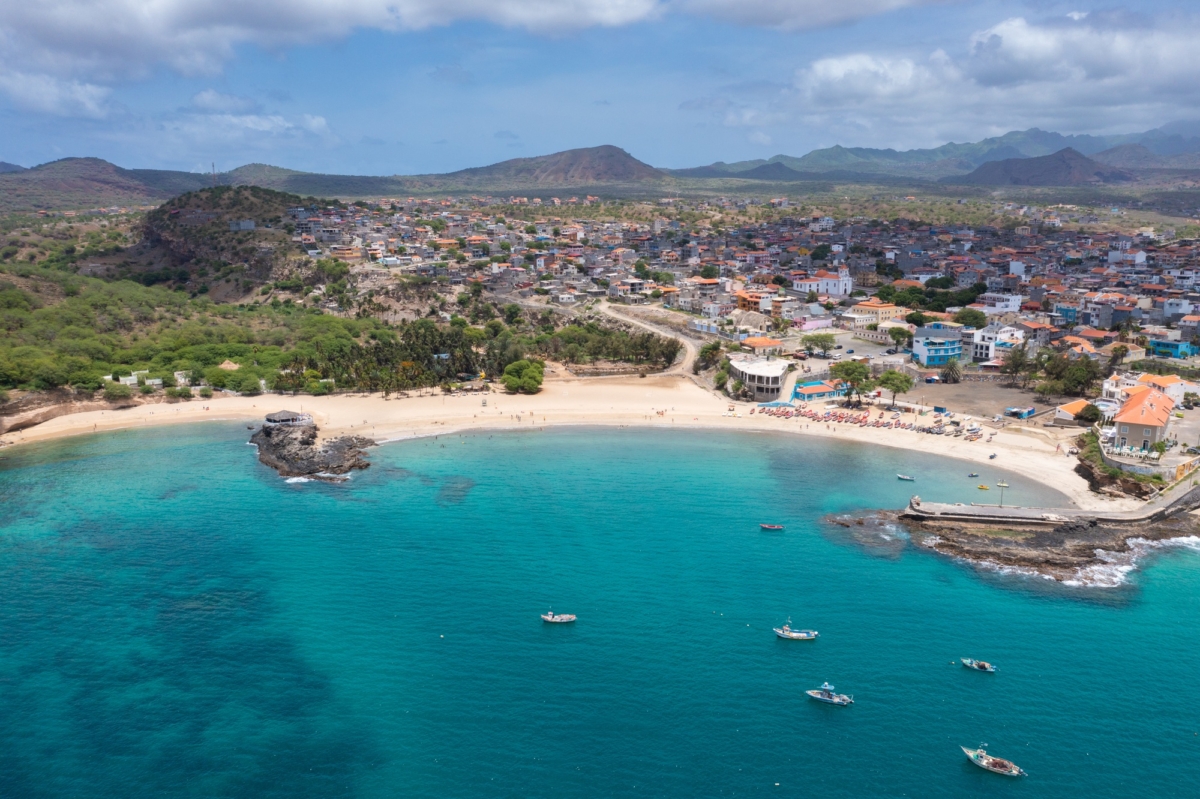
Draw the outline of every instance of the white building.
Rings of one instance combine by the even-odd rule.
[[[994,315],[1019,311],[1023,299],[1022,295],[1013,295],[989,292],[979,296],[977,302],[982,303],[985,314]]]
[[[770,401],[779,397],[790,362],[786,360],[748,355],[732,354],[730,358],[730,376],[732,380],[740,380],[748,391],[752,392],[756,401]]]

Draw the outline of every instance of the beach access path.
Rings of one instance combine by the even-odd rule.
[[[369,437],[379,442],[493,430],[526,430],[566,425],[738,430],[779,435],[793,434],[798,448],[810,436],[918,451],[993,466],[1027,476],[1063,493],[1076,507],[1086,510],[1127,511],[1142,506],[1137,500],[1108,498],[1090,491],[1085,480],[1074,472],[1075,458],[1067,455],[1067,445],[1035,430],[1011,427],[998,431],[992,443],[900,430],[825,423],[798,418],[788,419],[750,413],[753,404],[734,403],[696,385],[690,374],[573,378],[559,365],[549,364],[543,391],[534,395],[510,395],[500,392],[447,395],[433,389],[404,397],[345,393],[323,397],[266,395],[148,404],[120,410],[96,410],[62,416],[28,429],[0,436],[0,443],[7,445],[49,440],[67,436],[211,420],[261,422],[266,413],[285,409],[312,414],[324,438],[351,434]],[[906,413],[904,421],[916,421],[919,417]]]

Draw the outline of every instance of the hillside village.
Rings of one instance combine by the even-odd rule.
[[[639,214],[620,216],[595,196],[553,198],[380,199],[346,204],[252,188],[220,187],[182,195],[146,215],[141,243],[112,253],[29,252],[31,261],[96,276],[158,282],[221,302],[309,306],[329,314],[398,323],[429,317],[447,324],[461,315],[480,325],[504,304],[594,318],[599,311],[705,347],[694,369],[709,387],[737,399],[762,403],[834,400],[897,387],[936,399],[956,384],[978,385],[988,400],[966,403],[977,417],[1036,417],[1049,425],[1091,425],[1123,468],[1159,473],[1200,439],[1178,429],[1179,410],[1200,402],[1193,378],[1200,378],[1200,243],[1148,228],[1110,233],[1091,210],[1007,204],[997,208],[1006,225],[942,226],[901,219],[838,218],[818,210],[792,208],[788,199],[719,198],[638,203]],[[139,248],[151,254],[135,264]]]
[[[1051,425],[1101,421],[1108,446],[1137,469],[1179,450],[1170,423],[1200,392],[1188,379],[1200,375],[1193,359],[1200,351],[1200,243],[1147,229],[1126,233],[1081,233],[1094,219],[1068,216],[1062,209],[1008,208],[1017,224],[1004,227],[939,227],[901,220],[837,219],[821,213],[784,215],[777,221],[731,228],[679,221],[686,213],[737,212],[756,201],[731,199],[659,203],[660,216],[649,223],[590,219],[585,208],[595,197],[533,201],[514,197],[441,202],[390,200],[343,208],[293,207],[286,212],[293,241],[313,257],[346,261],[366,286],[381,287],[394,275],[414,276],[450,286],[478,283],[494,295],[567,308],[590,306],[601,300],[619,306],[653,306],[657,322],[699,340],[722,342],[732,353],[716,375],[732,395],[761,402],[835,398],[853,390],[836,377],[843,361],[861,361],[876,379],[887,370],[906,372],[921,384],[1002,381],[1031,390],[1044,401],[1084,398],[1042,411]],[[1013,416],[1027,416],[1035,409],[1014,408]]]

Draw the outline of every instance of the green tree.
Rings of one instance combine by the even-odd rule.
[[[957,358],[951,358],[943,367],[940,374],[942,380],[947,383],[957,384],[961,382],[962,376],[962,367]]]
[[[870,370],[866,364],[855,361],[846,361],[833,364],[830,369],[830,374],[835,378],[841,380],[850,386],[848,397],[859,396],[873,387],[873,383],[870,378]]]
[[[705,279],[713,279],[719,277],[719,271],[718,267],[712,264],[703,266],[700,272],[700,276]]]
[[[812,333],[802,337],[801,342],[808,352],[817,351],[824,355],[834,348],[836,344],[836,337],[830,333]]]
[[[503,313],[504,319],[507,324],[511,326],[515,324],[521,317],[522,311],[520,306],[514,303],[510,303],[504,306]]]
[[[120,383],[114,382],[107,382],[105,386],[103,395],[106,401],[112,402],[130,399],[132,396],[132,391],[130,387]]]
[[[536,226],[532,224],[526,225],[524,229],[524,233],[528,235],[536,235],[537,231]]]
[[[511,393],[523,393],[531,394],[539,392],[544,376],[544,367],[541,361],[522,359],[509,364],[505,367],[501,380],[507,390]]]
[[[810,291],[806,294],[806,303],[815,303],[819,301],[819,297],[816,291]]]
[[[1114,372],[1119,368],[1124,359],[1129,354],[1129,348],[1123,344],[1114,345],[1107,367],[1107,373],[1111,375]]]
[[[906,328],[893,326],[888,329],[888,335],[894,343],[897,348],[903,347],[907,345],[911,338],[911,334]]]
[[[978,329],[986,327],[988,323],[987,318],[985,313],[975,308],[964,308],[955,314],[954,319],[955,322]]]
[[[1023,342],[1021,344],[1010,348],[1003,358],[1000,371],[1009,377],[1010,382],[1015,382],[1017,378],[1028,373],[1028,368],[1032,359],[1028,352],[1027,343]]]
[[[905,322],[920,327],[932,318],[931,317],[927,317],[919,311],[915,311],[905,316]]]
[[[1094,424],[1100,421],[1104,417],[1099,408],[1093,404],[1089,403],[1075,415],[1074,419],[1090,424]]]
[[[913,377],[905,372],[890,369],[886,371],[879,377],[877,382],[879,387],[892,392],[892,405],[895,405],[897,395],[906,393],[911,390],[915,382]]]

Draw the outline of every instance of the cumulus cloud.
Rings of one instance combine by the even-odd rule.
[[[843,0],[837,3],[826,0],[754,0],[750,3],[743,0],[674,0],[673,6],[689,12],[715,17],[746,25],[767,26],[790,30],[818,28],[845,23],[904,8],[946,2],[946,0]]]
[[[8,71],[0,67],[0,91],[9,96],[15,105],[23,109],[58,116],[101,118],[108,114],[106,101],[110,92],[109,88],[74,80],[62,80],[49,75]]]
[[[869,142],[906,144],[989,128],[993,133],[1020,127],[1039,126],[1070,130],[1107,130],[1159,125],[1200,101],[1200,87],[1194,78],[1200,68],[1200,51],[1193,45],[1200,32],[1200,18],[1187,17],[1153,20],[1116,13],[1089,13],[1036,22],[1017,16],[970,35],[957,57],[940,50],[923,57],[857,52],[815,60],[797,72],[792,90],[776,98],[772,107],[789,109],[793,118]]]
[[[160,63],[188,76],[216,74],[233,56],[236,46],[251,44],[274,49],[341,38],[360,28],[388,31],[419,30],[469,19],[550,34],[599,26],[620,26],[654,19],[669,13],[698,14],[750,25],[803,28],[839,23],[909,6],[924,5],[942,0],[771,0],[525,0],[235,0],[38,0],[0,3],[0,64],[20,64],[26,72],[102,83],[145,75]]]

